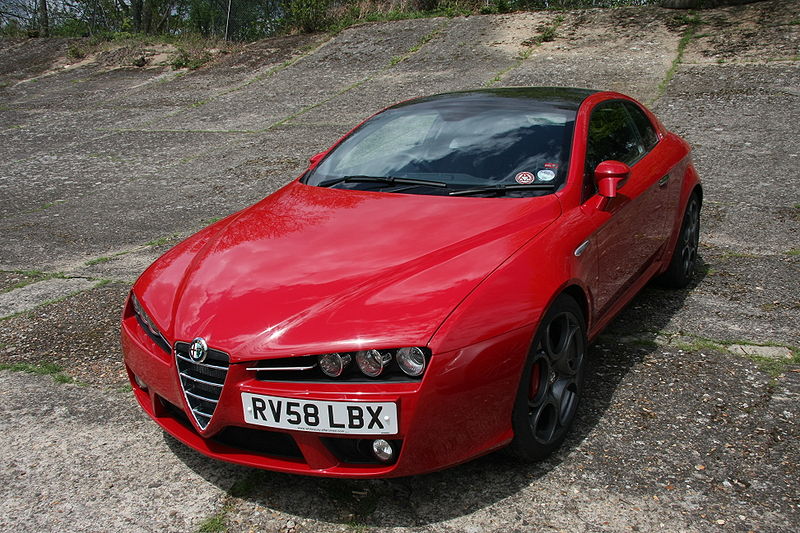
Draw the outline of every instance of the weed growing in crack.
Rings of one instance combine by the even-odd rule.
[[[53,363],[30,364],[28,363],[1,363],[0,370],[8,370],[16,372],[22,372],[40,375],[50,375],[56,382],[63,383],[73,383],[74,379],[63,372],[63,367]]]

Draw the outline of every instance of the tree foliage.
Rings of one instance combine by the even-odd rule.
[[[153,34],[178,34],[193,33],[208,36],[226,37],[236,40],[251,40],[294,28],[304,31],[316,31],[326,28],[331,0],[3,0],[0,4],[0,35],[46,35],[48,27],[54,36],[87,36],[103,33],[123,32]]]
[[[79,37],[125,32],[158,35],[181,35],[192,34],[243,41],[254,40],[279,33],[292,31],[311,32],[342,27],[363,20],[375,20],[421,16],[425,14],[450,15],[474,13],[492,13],[531,9],[560,9],[655,4],[662,2],[745,2],[753,0],[1,0],[0,5],[0,35],[45,35]]]

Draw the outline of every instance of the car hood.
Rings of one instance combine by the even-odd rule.
[[[369,192],[313,187],[294,181],[268,198],[198,233],[169,251],[143,274],[134,289],[166,337],[174,341],[188,341],[201,335],[213,347],[230,353],[232,361],[338,351],[426,344],[443,320],[491,271],[560,215],[560,204],[554,195],[526,199],[449,197]]]

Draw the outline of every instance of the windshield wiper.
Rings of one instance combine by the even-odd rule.
[[[422,180],[409,178],[395,177],[390,176],[386,177],[382,177],[361,175],[356,175],[352,176],[347,176],[324,181],[318,184],[321,187],[330,187],[345,182],[383,183],[390,186],[395,184],[408,185],[418,185],[445,188],[449,186],[445,182]]]
[[[507,191],[530,190],[554,190],[555,188],[554,184],[541,184],[512,184],[504,185],[502,184],[458,190],[450,192],[449,195],[469,195],[485,193],[496,193],[500,194]]]

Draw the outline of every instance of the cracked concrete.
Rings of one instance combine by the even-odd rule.
[[[556,20],[550,12],[367,24],[335,35],[292,36],[258,42],[180,77],[161,67],[143,69],[88,62],[40,76],[66,52],[65,40],[1,42],[0,85],[0,304],[17,308],[0,329],[0,365],[57,365],[84,386],[57,384],[49,377],[0,370],[0,462],[0,529],[25,532],[55,530],[188,531],[219,513],[229,531],[341,531],[356,530],[433,531],[544,530],[795,531],[800,523],[798,426],[800,289],[800,198],[796,125],[800,120],[799,4],[776,0],[732,8],[705,10],[674,76],[660,97],[659,85],[674,62],[683,28],[674,11],[652,8],[563,12],[554,41],[530,47],[540,28]],[[616,89],[649,102],[664,123],[690,141],[705,185],[700,268],[696,284],[682,292],[647,286],[590,350],[589,387],[574,434],[557,454],[540,464],[521,466],[497,453],[438,474],[391,481],[334,481],[273,474],[231,466],[199,456],[166,437],[134,406],[120,359],[117,324],[129,285],[149,263],[185,236],[264,197],[301,172],[309,156],[325,148],[369,114],[399,100],[425,94],[484,86],[499,76],[498,85],[571,85]],[[774,355],[768,374],[758,366]]]
[[[86,290],[94,286],[98,282],[83,278],[58,278],[41,281],[5,292],[0,294],[0,319],[16,314],[31,310],[38,306],[50,301],[66,297],[74,293]]]

